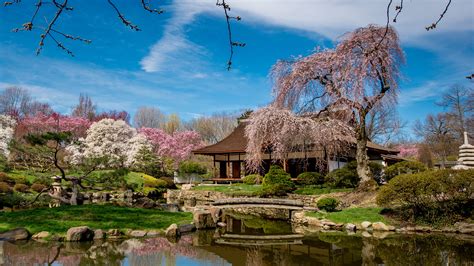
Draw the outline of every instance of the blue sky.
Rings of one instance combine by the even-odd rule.
[[[154,15],[142,10],[138,1],[115,1],[127,18],[139,26],[143,31],[135,32],[123,26],[106,1],[88,1],[87,5],[78,0],[70,0],[74,10],[61,17],[57,28],[64,32],[93,40],[90,45],[68,41],[63,42],[76,56],[72,58],[56,47],[49,38],[40,56],[34,55],[40,31],[12,33],[12,29],[29,20],[36,0],[24,0],[20,4],[0,9],[0,88],[19,86],[29,89],[38,100],[49,102],[57,111],[69,113],[81,92],[89,94],[102,109],[124,109],[133,114],[139,106],[155,106],[167,113],[177,113],[184,119],[220,112],[263,106],[271,102],[271,86],[267,74],[276,60],[309,54],[316,46],[332,48],[342,34],[370,23],[384,24],[387,1],[377,0],[327,1],[313,0],[226,0],[233,7],[231,14],[241,16],[244,20],[233,24],[234,40],[247,43],[246,48],[235,48],[234,67],[229,73],[225,68],[229,49],[223,11],[215,6],[215,0],[150,1],[154,5],[166,9],[166,14]],[[404,79],[400,83],[399,111],[402,119],[411,122],[439,109],[434,103],[445,90],[455,83],[472,86],[465,77],[474,71],[474,0],[454,0],[449,11],[436,30],[428,32],[423,28],[437,19],[444,7],[445,1],[417,0],[405,2],[403,11],[396,24],[407,60],[403,70]],[[51,17],[53,10],[46,6],[38,22]]]

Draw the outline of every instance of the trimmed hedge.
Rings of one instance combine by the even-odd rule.
[[[8,193],[12,191],[9,185],[5,182],[0,182],[0,193]]]
[[[409,174],[422,172],[427,170],[427,168],[423,163],[415,161],[403,161],[394,164],[386,168],[385,173],[385,179],[388,181],[394,177],[401,174]]]
[[[473,216],[473,210],[474,200],[473,196],[474,190],[474,170],[438,170],[436,171],[427,171],[414,174],[405,174],[396,176],[380,189],[376,199],[378,204],[383,207],[392,208],[405,219],[409,218],[415,220],[437,224],[451,223],[455,221]]]
[[[184,174],[206,174],[207,172],[207,168],[203,165],[199,163],[190,161],[180,163],[179,168],[179,173]]]
[[[297,176],[297,182],[302,185],[322,185],[324,182],[324,176],[317,172],[303,172]]]
[[[317,201],[317,205],[318,209],[323,210],[328,212],[332,212],[336,210],[337,206],[339,205],[339,201],[337,199],[333,198],[323,198]]]
[[[272,165],[268,173],[264,176],[263,181],[263,185],[261,193],[261,196],[283,196],[295,189],[294,188],[295,186],[291,180],[291,176],[283,170],[280,166]]]
[[[242,178],[244,184],[252,185],[256,184],[260,184],[262,181],[263,177],[257,174],[251,174],[246,176]]]
[[[33,185],[32,183],[31,190],[32,190],[38,193],[39,193],[45,189],[46,187],[45,185],[38,183],[34,183]]]
[[[18,192],[24,193],[28,192],[30,188],[29,187],[28,185],[22,184],[17,184],[14,186],[14,190]]]

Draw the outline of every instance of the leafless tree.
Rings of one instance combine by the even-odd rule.
[[[206,117],[205,116],[193,119],[187,123],[186,123],[185,127],[190,130],[193,130],[199,133],[205,142],[212,144],[217,142],[221,140],[230,134],[234,130],[237,125],[237,115],[233,114],[222,112],[224,113],[217,113],[210,116]]]
[[[33,115],[39,112],[46,114],[51,114],[53,111],[49,104],[39,102],[33,99],[29,91],[25,89],[18,87],[10,87],[3,90],[0,94],[0,113],[5,114],[11,115],[18,118],[22,118],[29,115]]]
[[[367,134],[369,139],[374,142],[379,143],[386,145],[393,142],[397,142],[403,135],[403,130],[406,126],[406,122],[403,122],[398,115],[396,108],[393,106],[385,106],[381,108],[375,108],[370,111],[367,116],[366,127]]]
[[[162,113],[159,108],[143,106],[139,107],[134,116],[133,122],[135,127],[138,128],[146,127],[151,128],[163,128],[166,122],[166,118],[165,114]]]
[[[72,112],[72,116],[85,118],[91,120],[95,117],[96,113],[97,106],[93,102],[91,97],[86,94],[81,93],[79,97],[79,101],[77,105],[74,108]]]
[[[457,134],[457,137],[461,143],[463,138],[463,133],[465,131],[474,133],[474,89],[466,87],[459,85],[454,85],[447,91],[442,95],[441,101],[437,102],[437,105],[444,107],[447,111],[446,116],[448,117],[449,125]]]
[[[428,115],[424,121],[419,120],[415,122],[414,129],[415,134],[419,137],[423,139],[426,144],[430,147],[433,152],[441,162],[441,167],[445,168],[444,167],[448,156],[452,155],[456,155],[457,151],[456,138],[457,132],[453,130],[450,126],[450,117],[446,114],[440,113],[436,115]]]

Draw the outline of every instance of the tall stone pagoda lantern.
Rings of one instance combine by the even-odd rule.
[[[457,170],[465,169],[469,169],[474,168],[474,145],[469,144],[468,141],[468,136],[467,132],[464,132],[464,142],[459,148],[459,154],[457,166],[456,164],[453,168],[454,169],[459,169]]]

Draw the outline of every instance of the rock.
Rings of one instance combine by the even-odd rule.
[[[472,223],[458,222],[454,224],[454,226],[460,233],[467,234],[474,234],[474,224]]]
[[[198,210],[193,213],[193,221],[197,229],[215,228],[216,227],[216,223],[215,223],[213,218],[211,212],[203,210]]]
[[[151,230],[149,231],[148,231],[146,236],[151,237],[155,237],[160,235],[161,233],[160,231],[156,230]]]
[[[336,223],[330,221],[324,220],[321,222],[323,226],[327,226],[332,227],[336,226]]]
[[[2,233],[0,233],[0,239],[8,240],[12,241],[21,240],[26,240],[29,238],[30,234],[25,228],[18,228]]]
[[[196,226],[193,224],[183,224],[178,226],[178,231],[179,229],[180,234],[183,234],[192,232],[196,230]]]
[[[377,232],[373,232],[373,235],[375,238],[382,239],[386,238],[390,233],[385,231],[375,231]]]
[[[222,222],[218,222],[217,225],[219,227],[225,227],[228,225],[226,223]]]
[[[123,234],[117,229],[109,229],[107,233],[107,237],[110,238],[114,238],[114,239],[122,237]]]
[[[92,239],[97,240],[101,240],[105,239],[106,235],[105,231],[101,229],[98,229],[94,230],[94,238]]]
[[[378,231],[389,231],[389,229],[387,225],[386,225],[382,222],[376,222],[372,224],[372,226],[373,230]]]
[[[81,226],[77,227],[73,227],[69,229],[68,230],[66,236],[66,241],[88,241],[93,240],[94,234],[94,233],[89,227],[85,226]]]
[[[362,231],[362,236],[365,237],[372,237],[372,236],[369,232],[365,231],[363,233]]]
[[[395,231],[396,229],[396,227],[394,226],[388,226],[388,230],[391,231]]]
[[[184,184],[181,186],[181,190],[190,190],[196,185],[192,184]]]
[[[57,234],[53,235],[50,239],[52,241],[63,242],[65,239],[65,237],[60,235],[55,235]]]
[[[367,230],[368,230],[368,228],[372,226],[372,223],[367,221],[365,221],[361,223],[361,225],[362,229]]]
[[[172,224],[166,229],[165,234],[167,238],[175,239],[179,237],[180,236],[180,232],[177,224]]]
[[[189,198],[184,201],[184,205],[190,207],[195,207],[197,203],[196,198],[194,197],[190,197],[192,198]]]
[[[331,228],[329,225],[323,224],[323,229],[326,230],[332,229]]]
[[[431,228],[426,226],[415,226],[415,231],[418,232],[430,232],[431,230]]]
[[[144,197],[142,198],[140,198],[135,201],[134,206],[141,208],[150,209],[154,208],[156,205],[156,203],[152,200],[148,198]]]
[[[351,231],[352,232],[356,231],[357,228],[356,225],[349,223],[345,225],[345,227],[347,231]]]
[[[316,226],[321,227],[322,225],[321,221],[318,219],[314,217],[306,217],[308,225],[312,226]]]
[[[164,210],[170,212],[179,212],[179,205],[177,204],[160,204],[160,207]]]
[[[140,237],[138,238],[145,237],[147,234],[147,232],[142,230],[132,230],[129,234],[129,236],[134,237]]]
[[[292,213],[292,223],[299,224],[307,224],[306,213],[305,211],[296,211]]]
[[[211,207],[210,209],[209,207],[209,212],[210,212],[215,223],[217,223],[218,222],[221,215],[221,210],[222,212],[221,208],[215,207]]]
[[[33,235],[32,238],[33,239],[44,239],[49,237],[50,235],[50,233],[46,231],[43,231],[39,232]]]

